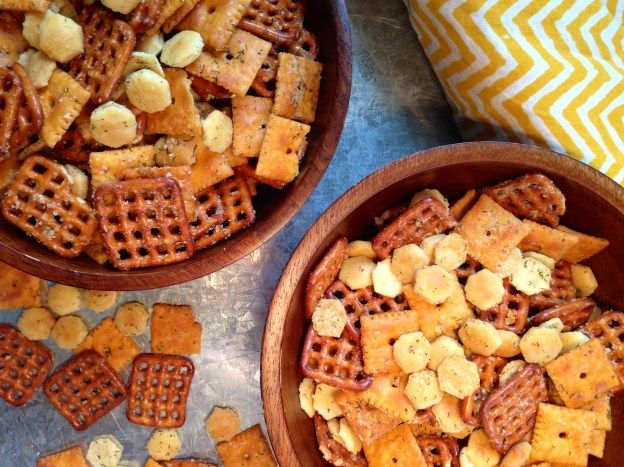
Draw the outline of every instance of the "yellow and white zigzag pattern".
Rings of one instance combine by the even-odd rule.
[[[548,147],[586,162],[624,185],[624,0],[405,0],[409,7],[411,19],[426,53],[454,109],[459,128],[465,139],[503,139]]]

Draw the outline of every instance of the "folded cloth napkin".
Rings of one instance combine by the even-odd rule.
[[[548,147],[579,159],[610,176],[620,184],[624,183],[624,0],[404,0],[408,7],[412,24],[453,108],[458,127],[466,140],[502,139]]]

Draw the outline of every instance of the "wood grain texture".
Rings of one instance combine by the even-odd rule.
[[[305,328],[304,298],[305,280],[323,253],[340,234],[351,239],[371,234],[371,219],[384,210],[423,188],[438,188],[451,199],[471,188],[482,186],[533,171],[539,171],[551,177],[567,197],[567,211],[561,223],[581,231],[608,238],[612,245],[587,263],[595,272],[600,285],[596,295],[599,303],[624,311],[624,298],[620,285],[624,279],[624,270],[621,266],[624,249],[621,233],[624,229],[624,189],[605,176],[575,160],[544,149],[508,143],[483,142],[452,145],[435,148],[411,155],[385,167],[356,185],[333,204],[317,221],[302,240],[285,269],[273,298],[266,323],[262,352],[261,383],[266,422],[274,449],[281,466],[325,465],[315,443],[312,422],[299,407],[298,385],[303,376],[298,364]],[[591,460],[597,466],[618,465],[621,457],[617,447],[624,444],[624,395],[620,394],[613,401],[614,430],[608,434],[604,460]]]
[[[198,278],[228,266],[254,250],[268,240],[287,223],[308,198],[319,182],[332,158],[341,135],[347,111],[351,89],[352,59],[351,32],[344,0],[309,0],[305,25],[317,36],[320,47],[319,59],[324,66],[316,120],[308,137],[309,143],[307,153],[300,168],[300,175],[285,190],[277,190],[261,187],[254,201],[258,221],[248,229],[210,248],[198,252],[189,260],[171,265],[128,271],[117,271],[108,265],[101,266],[84,256],[71,260],[60,258],[31,239],[4,219],[0,219],[0,260],[8,263],[29,273],[48,280],[79,287],[107,290],[142,290],[170,286]]]

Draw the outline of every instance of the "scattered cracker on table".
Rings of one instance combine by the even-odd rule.
[[[70,448],[38,459],[37,463],[37,467],[89,467],[81,449],[80,446],[75,446]]]
[[[44,340],[48,338],[55,323],[55,319],[51,312],[45,308],[37,307],[38,308],[25,308],[17,322],[17,328],[28,338],[32,340]]]
[[[597,338],[564,354],[544,366],[553,381],[561,398],[569,408],[579,408],[593,401],[602,394],[619,386],[618,377],[611,365],[604,349]]]
[[[149,454],[154,460],[170,460],[178,453],[182,445],[182,440],[177,430],[170,428],[162,428],[154,431],[148,441],[146,447]]]
[[[91,310],[97,313],[100,313],[107,310],[113,306],[117,299],[117,292],[113,291],[89,290],[84,290],[82,293],[82,298],[86,306]]]
[[[305,123],[310,123],[314,121],[321,79],[322,64],[308,58],[282,52],[279,56],[279,62],[275,94],[275,103],[273,109],[274,113],[283,117]]]
[[[465,238],[468,243],[468,254],[489,269],[496,272],[511,253],[512,249],[529,233],[529,227],[499,205],[486,195],[482,195],[477,202],[465,215],[460,222],[456,231]]]
[[[248,91],[263,62],[271,49],[270,43],[237,28],[224,51],[213,55],[205,51],[198,59],[186,68],[189,73],[198,76],[225,88],[239,96],[244,96]]]
[[[96,351],[105,358],[107,362],[115,371],[119,372],[129,364],[141,351],[140,346],[130,337],[120,331],[111,317],[106,317],[100,324],[90,331],[88,335],[81,344],[74,349],[74,353],[79,353],[87,349],[91,349]]]
[[[151,341],[152,351],[157,353],[187,355],[191,355],[200,353],[201,347],[201,342],[202,328],[201,324],[195,321],[191,306],[187,305],[154,304],[153,308],[151,324]]]
[[[364,446],[364,451],[369,467],[386,467],[390,465],[400,467],[426,467],[426,462],[416,440],[407,424],[403,424],[379,437],[374,443]]]
[[[143,333],[147,327],[150,314],[145,305],[138,302],[129,302],[120,306],[117,311],[114,318],[114,322],[121,332],[130,336],[135,336]]]
[[[82,319],[77,316],[71,315],[61,316],[54,325],[51,331],[50,336],[61,349],[74,349],[84,341],[88,334],[88,330],[86,325]]]
[[[205,427],[208,434],[215,442],[229,441],[240,431],[240,419],[238,414],[234,409],[227,407],[214,407],[205,423]]]
[[[229,441],[219,443],[216,447],[218,453],[225,467],[239,467],[243,466],[264,467],[272,467],[277,465],[274,459],[269,445],[259,425],[255,425],[249,428],[235,436]]]
[[[552,405],[541,402],[538,407],[537,415],[531,443],[532,447],[530,462],[543,461],[561,463],[567,463],[575,465],[586,465],[592,437],[596,424],[595,415],[591,412]]]
[[[417,313],[413,311],[395,311],[360,317],[361,327],[361,337],[364,359],[364,368],[367,373],[374,374],[381,372],[395,372],[400,370],[393,356],[393,344],[401,335],[414,332],[419,330]]]
[[[41,307],[43,304],[40,290],[41,286],[41,279],[14,268],[5,263],[0,262],[0,309],[11,309],[20,308]]]

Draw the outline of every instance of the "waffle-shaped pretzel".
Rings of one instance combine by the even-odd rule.
[[[28,142],[30,137],[38,134],[43,124],[44,116],[37,92],[33,84],[28,76],[23,66],[15,62],[12,66],[13,70],[20,76],[23,92],[17,112],[15,124],[10,140],[10,144],[13,150],[18,149]]]
[[[191,222],[191,232],[194,240],[202,237],[209,229],[213,229],[224,222],[226,218],[225,208],[222,199],[213,187],[208,187],[200,193],[196,195],[197,203],[197,207],[195,211],[196,216],[196,220]]]
[[[289,49],[290,53],[312,59],[313,60],[317,58],[319,51],[319,46],[315,35],[303,27],[294,43]]]
[[[226,215],[226,219],[215,227],[205,231],[205,233],[195,239],[196,245],[198,249],[205,248],[230,237],[232,235],[246,228],[255,221],[255,211],[252,204],[252,199],[247,182],[243,177],[235,175],[215,185],[214,188],[219,195],[223,203]]]
[[[164,4],[164,0],[141,0],[139,4],[134,9],[130,14],[129,24],[137,34],[143,33],[151,29],[158,21]]]
[[[465,263],[455,270],[456,275],[460,283],[464,285],[469,277],[477,272],[482,269],[482,265],[477,261],[472,258],[468,257]]]
[[[0,398],[4,399],[8,404],[18,407],[25,405],[39,389],[52,366],[53,358],[52,354],[48,348],[27,338],[14,328],[6,324],[0,324],[0,354],[2,358],[0,365]]]
[[[368,465],[361,453],[353,454],[331,436],[327,422],[322,416],[317,413],[313,418],[317,441],[319,448],[322,453],[325,460],[335,466],[350,467],[364,467]]]
[[[561,304],[549,309],[544,310],[532,317],[531,322],[533,326],[537,326],[553,318],[560,318],[563,324],[571,330],[575,329],[586,323],[596,307],[596,303],[590,298],[578,298]]]
[[[553,227],[557,226],[559,222],[559,217],[565,213],[565,198],[562,192],[557,188],[552,180],[542,174],[535,173],[525,175],[484,189],[483,192],[489,196],[497,203],[518,217],[527,219]]]
[[[9,155],[10,142],[16,121],[19,107],[23,90],[20,76],[14,71],[4,68],[0,68],[0,161]]]
[[[588,332],[594,337],[599,339],[605,350],[609,359],[617,374],[621,385],[616,389],[619,391],[624,389],[624,313],[616,311],[609,311],[604,313],[598,318],[587,323],[586,327]]]
[[[447,231],[455,227],[457,223],[450,213],[449,209],[436,199],[426,198],[413,205],[375,236],[372,241],[372,246],[378,257],[382,260],[390,256],[394,249],[410,243],[420,244],[424,238]]]
[[[425,460],[427,467],[459,467],[459,447],[456,438],[426,436],[428,437],[421,437],[416,440]]]
[[[532,309],[541,310],[551,308],[561,303],[574,299],[576,295],[576,289],[574,285],[571,269],[571,264],[563,259],[556,262],[554,271],[552,273],[550,285],[550,289],[535,295],[529,296],[529,304]]]
[[[324,295],[326,291],[336,278],[343,262],[347,256],[347,250],[348,242],[345,237],[339,237],[333,244],[308,277],[305,293],[305,303],[306,317],[311,318],[317,303]]]
[[[194,366],[191,360],[185,357],[176,355],[152,354],[144,353],[137,356],[134,360],[128,389],[129,395],[126,413],[128,420],[133,423],[160,428],[176,428],[182,426],[186,419],[186,406],[194,371]]]
[[[89,243],[97,225],[93,208],[72,193],[67,177],[67,173],[62,166],[55,162],[40,156],[32,156],[25,160],[8,189],[2,202],[2,211],[5,218],[57,254],[63,257],[71,258],[79,255]]]
[[[94,196],[94,203],[98,216],[102,238],[112,264],[117,268],[122,270],[166,264],[187,259],[194,253],[194,245],[179,184],[171,179],[135,179],[99,187]]]
[[[339,299],[345,308],[348,318],[346,328],[345,328],[351,338],[358,342],[360,337],[359,322],[360,318],[365,315],[371,315],[381,313],[388,311],[401,311],[409,309],[409,305],[402,294],[394,298],[392,298],[377,294],[373,291],[371,287],[363,289],[352,290],[345,285],[342,281],[337,280],[328,287],[325,293],[325,298]]]
[[[304,342],[301,359],[301,367],[304,374],[315,381],[326,384],[346,390],[357,391],[362,391],[368,388],[372,382],[372,378],[364,373],[363,357],[361,348],[351,340],[345,332],[340,338],[327,337],[318,335],[310,325]]]
[[[118,374],[110,367],[103,356],[93,350],[85,350],[72,358],[56,370],[44,383],[44,393],[53,405],[69,422],[75,430],[80,431],[84,430],[111,411],[126,399],[127,395],[126,388]]]
[[[114,17],[111,13],[93,6],[88,7],[84,6],[77,22],[82,26],[84,38],[84,52],[70,61],[69,68],[69,74],[73,77],[84,87],[91,92],[91,100],[94,104],[99,105],[110,100],[117,85],[121,79],[127,63],[135,46],[136,40],[134,31],[129,24]]]
[[[487,310],[476,309],[475,312],[479,319],[492,323],[495,328],[510,331],[520,335],[524,331],[528,319],[530,298],[518,291],[513,287],[508,279],[504,279],[503,283],[505,290],[502,302],[498,305]]]
[[[77,162],[88,162],[91,149],[76,124],[73,123],[54,147],[54,152],[61,158],[68,161]]]
[[[469,359],[477,364],[480,380],[480,387],[471,395],[461,401],[460,409],[462,418],[465,423],[475,427],[480,425],[479,412],[482,403],[498,381],[500,373],[508,361],[504,358],[496,356],[488,356],[474,355]]]
[[[292,45],[296,40],[300,33],[305,13],[305,2],[298,0],[252,0],[247,10],[239,23],[238,27],[270,42],[282,45]]]
[[[504,454],[515,444],[519,441],[534,427],[538,404],[548,399],[548,392],[544,375],[542,368],[537,364],[527,364],[508,380],[505,385],[491,392],[481,406],[480,415],[481,421],[492,445],[499,453]]]
[[[228,99],[232,97],[232,93],[218,84],[212,82],[195,75],[190,75],[192,89],[203,99],[207,101],[213,98],[218,99]]]
[[[265,59],[251,86],[252,89],[258,96],[272,98],[275,92],[278,63],[278,51],[276,46],[274,45]]]

